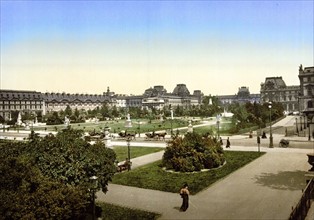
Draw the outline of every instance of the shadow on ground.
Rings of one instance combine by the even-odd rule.
[[[297,190],[301,190],[305,188],[306,184],[305,175],[306,171],[295,170],[297,171],[283,171],[276,174],[272,173],[263,173],[254,177],[256,183],[265,186],[275,189],[284,190],[292,190],[290,191]]]

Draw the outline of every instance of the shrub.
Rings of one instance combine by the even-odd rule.
[[[168,169],[172,169],[176,171],[184,172],[188,172],[199,171],[205,168],[209,169],[211,168],[218,167],[223,164],[225,160],[223,150],[219,143],[215,138],[209,137],[195,133],[188,133],[183,137],[176,136],[172,140],[168,142],[162,161],[162,165]]]

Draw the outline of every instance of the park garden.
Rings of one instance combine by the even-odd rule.
[[[150,118],[133,117],[133,126],[129,131],[142,133],[163,130],[173,130],[174,136],[169,140],[162,160],[125,172],[117,173],[115,162],[125,158],[127,148],[121,147],[107,148],[101,140],[92,145],[81,137],[86,132],[96,130],[101,131],[106,127],[111,127],[111,132],[125,130],[125,119],[119,119],[101,120],[96,123],[72,123],[66,129],[63,123],[58,125],[47,125],[43,127],[32,128],[31,134],[26,141],[10,141],[4,140],[0,143],[1,157],[0,170],[1,174],[0,183],[2,187],[0,192],[1,204],[1,215],[6,219],[42,219],[84,219],[91,209],[91,189],[90,176],[98,176],[98,190],[107,191],[108,182],[170,192],[178,192],[178,187],[188,182],[192,195],[205,189],[215,182],[262,155],[257,152],[236,152],[232,151],[224,152],[216,139],[217,131],[216,117],[185,116],[177,117],[173,120],[167,117],[160,118],[158,114]],[[265,126],[269,120],[267,105],[249,104],[229,106],[235,117],[222,119],[220,126],[220,133],[231,134],[246,130]],[[128,209],[107,204],[97,204],[104,209],[104,213],[132,213],[130,219],[135,219],[134,215],[140,218],[151,219],[158,218],[157,214]],[[152,153],[164,149],[158,148],[132,147],[132,158]],[[275,104],[271,120],[275,120],[282,117],[281,106]],[[51,134],[40,138],[36,130],[57,131],[56,135]],[[193,133],[187,134],[187,130],[178,128],[189,126],[189,120],[195,126]],[[205,120],[212,123],[206,126],[196,127]],[[223,113],[218,111],[211,116]],[[117,219],[112,216],[108,219]],[[186,134],[183,138],[180,134]],[[17,129],[13,127],[9,129]]]

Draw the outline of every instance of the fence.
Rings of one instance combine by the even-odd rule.
[[[311,199],[314,199],[314,179],[312,178],[308,183],[305,189],[299,202],[290,215],[289,220],[304,220],[310,208],[311,204]]]

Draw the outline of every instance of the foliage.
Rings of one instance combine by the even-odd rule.
[[[270,120],[270,113],[269,104],[265,103],[262,105],[258,103],[252,103],[248,102],[244,104],[234,103],[229,106],[229,110],[233,113],[234,113],[233,117],[233,121],[234,127],[230,129],[229,133],[236,133],[245,128],[257,126],[257,127],[264,128],[266,125]],[[284,109],[281,103],[275,103],[272,103],[272,109],[271,120],[273,121],[283,117],[284,113]]]
[[[188,183],[191,194],[195,194],[199,192],[233,172],[254,160],[255,159],[264,154],[265,153],[252,152],[248,152],[226,151],[224,153],[226,160],[226,164],[221,167],[217,169],[212,169],[208,171],[202,172],[192,172],[194,173],[186,172],[187,173],[179,172],[169,172],[162,169],[162,161],[158,161],[123,173],[116,174],[113,178],[113,183],[118,184],[163,191],[177,193],[179,189],[184,183]]]
[[[36,160],[36,162],[44,175],[70,185],[76,186],[81,184],[86,186],[89,182],[89,177],[96,175],[101,187],[105,193],[107,190],[107,183],[111,178],[115,172],[114,162],[116,157],[114,152],[110,149],[105,147],[102,142],[98,142],[92,145],[85,141],[82,137],[83,130],[64,129],[55,136],[53,135],[48,135],[43,138],[38,138],[32,139],[29,143],[32,147],[30,151]]]
[[[1,188],[1,215],[9,219],[18,219],[23,218],[32,219],[65,219],[72,218],[76,219],[85,209],[89,201],[90,194],[88,190],[90,183],[89,177],[94,175],[98,177],[99,187],[106,193],[108,181],[110,181],[116,170],[114,163],[116,157],[113,150],[106,148],[103,143],[98,142],[92,145],[84,141],[80,130],[65,129],[56,135],[49,135],[43,138],[32,132],[28,142],[8,142],[0,145],[1,155],[0,173],[1,177],[0,182],[1,186],[6,186]]]
[[[102,209],[103,210],[102,215],[102,219],[107,220],[132,220],[137,219],[154,220],[161,216],[158,214],[150,212],[134,209],[118,206],[112,204],[106,203],[98,203]]]
[[[219,143],[214,138],[210,137],[204,137],[197,133],[189,133],[182,137],[178,136],[169,141],[166,148],[165,152],[163,156],[163,165],[168,169],[174,169],[175,171],[186,172],[200,171],[200,170],[205,168],[208,169],[218,167],[224,163],[225,159],[224,160],[223,150]]]
[[[0,183],[2,187],[0,192],[1,208],[0,213],[4,219],[65,219],[74,218],[78,219],[85,210],[87,198],[86,189],[79,187],[70,187],[43,176],[38,168],[31,159],[30,157],[21,156],[19,157],[11,157],[3,158],[3,162],[0,168],[1,177],[0,179]]]

